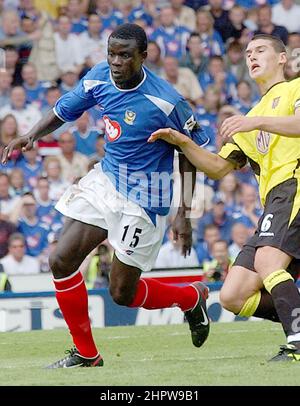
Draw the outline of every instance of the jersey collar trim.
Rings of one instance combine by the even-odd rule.
[[[144,74],[144,76],[142,80],[136,87],[129,89],[122,89],[117,86],[114,81],[111,75],[111,70],[109,73],[110,78],[111,82],[116,89],[121,92],[128,92],[133,91],[137,89],[143,84],[147,77],[147,75],[145,70],[142,66],[142,70]]]
[[[281,81],[280,81],[272,85],[262,96],[263,98],[267,93],[268,95],[268,93],[271,89],[279,84],[284,83],[287,81],[285,80]]]

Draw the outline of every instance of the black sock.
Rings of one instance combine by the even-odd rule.
[[[299,318],[300,300],[300,295],[298,289],[295,284],[292,280],[287,280],[280,283],[273,287],[271,293],[276,310],[281,322],[285,333],[287,337],[292,335],[299,334],[299,327],[297,322],[297,318]]]
[[[280,322],[280,320],[276,311],[272,297],[265,289],[261,289],[261,298],[258,306],[253,316],[273,321],[274,322]]]

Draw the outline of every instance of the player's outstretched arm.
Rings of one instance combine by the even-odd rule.
[[[160,129],[151,134],[147,142],[154,142],[159,139],[163,140],[172,144],[179,146],[181,150],[187,158],[199,171],[203,171],[207,176],[213,179],[220,179],[232,170],[234,169],[234,165],[230,162],[224,159],[218,155],[204,149],[196,144],[188,137],[174,129],[168,128]]]
[[[64,122],[57,117],[51,109],[26,135],[17,138],[13,140],[4,148],[1,159],[3,164],[7,163],[14,149],[18,149],[22,148],[22,151],[26,151],[32,149],[34,142],[46,135],[54,131],[61,126]]]

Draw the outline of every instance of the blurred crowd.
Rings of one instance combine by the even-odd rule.
[[[12,139],[27,132],[45,112],[53,107],[59,97],[74,87],[82,76],[95,64],[106,59],[107,38],[114,28],[124,22],[132,22],[143,26],[149,38],[148,55],[145,65],[172,84],[190,103],[197,119],[210,138],[208,149],[217,153],[223,143],[217,132],[224,119],[234,114],[246,114],[259,98],[257,89],[250,80],[244,59],[245,46],[254,33],[266,33],[279,36],[288,47],[289,59],[286,69],[286,79],[298,77],[297,60],[300,44],[300,6],[292,0],[97,0],[0,0],[0,152]],[[7,166],[0,165],[0,265],[5,274],[49,272],[48,257],[56,242],[64,220],[54,208],[56,202],[69,184],[77,181],[104,156],[103,122],[100,109],[92,108],[73,123],[66,123],[63,127],[39,141],[32,150],[24,153],[15,150]],[[210,180],[198,173],[192,212],[193,238],[194,247],[190,256],[186,258],[180,257],[178,243],[173,241],[172,232],[168,229],[156,264],[156,268],[185,267],[203,267],[208,280],[224,280],[230,266],[243,244],[256,227],[258,218],[262,212],[258,197],[256,180],[248,166],[241,171],[229,174],[219,182]],[[108,244],[101,244],[83,267],[91,288],[106,283],[112,253]],[[169,224],[174,214],[171,210]]]

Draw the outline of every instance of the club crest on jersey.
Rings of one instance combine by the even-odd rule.
[[[260,153],[265,154],[268,152],[270,143],[270,135],[268,132],[260,131],[257,136],[256,139],[256,144],[257,148]]]
[[[133,123],[136,117],[136,113],[132,111],[128,110],[126,110],[124,120],[128,125],[133,125]]]
[[[274,97],[272,104],[272,109],[275,109],[278,105],[280,100],[280,96],[275,98]]]
[[[105,116],[104,115],[103,120],[105,124],[105,132],[109,141],[111,142],[115,141],[120,137],[122,132],[120,124],[116,121],[112,120],[107,116]]]

